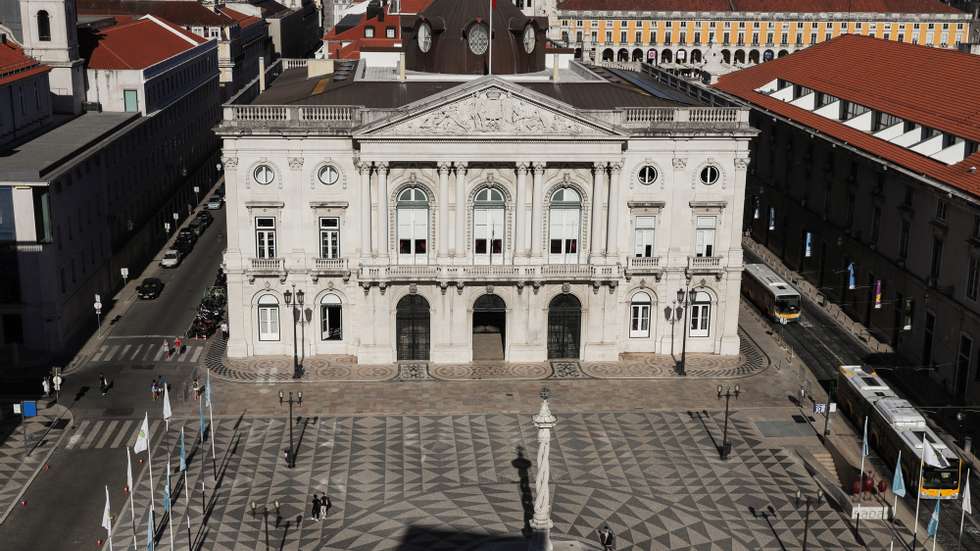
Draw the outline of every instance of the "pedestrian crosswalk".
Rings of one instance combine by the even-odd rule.
[[[105,449],[130,447],[135,443],[141,419],[118,419],[116,420],[82,420],[74,429],[70,430],[70,435],[65,444],[64,448],[73,450],[88,449]],[[150,421],[150,433],[155,440],[163,434],[164,422],[160,420]]]
[[[171,354],[160,342],[150,343],[114,343],[110,341],[102,346],[89,358],[89,362],[104,363],[110,362],[123,363],[129,362],[178,363],[196,363],[202,356],[206,341],[192,341],[184,346],[182,352]]]

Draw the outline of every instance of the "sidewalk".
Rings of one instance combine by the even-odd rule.
[[[28,487],[41,471],[65,434],[65,429],[73,423],[71,411],[58,403],[40,410],[39,415],[17,425],[6,439],[0,445],[0,525],[6,519]],[[25,446],[25,429],[29,437]]]

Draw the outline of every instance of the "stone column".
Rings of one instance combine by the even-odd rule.
[[[540,257],[542,253],[541,249],[543,225],[543,208],[544,198],[543,179],[545,168],[545,163],[541,162],[532,163],[533,177],[531,231],[531,257]]]
[[[517,178],[517,184],[515,208],[515,220],[514,243],[515,257],[526,257],[528,254],[526,210],[526,177],[528,170],[528,163],[524,162],[520,162],[516,164]]]
[[[623,175],[621,162],[610,163],[610,190],[608,204],[608,211],[609,215],[607,236],[606,255],[616,260],[619,256],[618,242],[621,232],[621,220],[624,205],[621,204],[622,190],[623,185],[622,180]]]
[[[603,206],[606,186],[606,170],[608,163],[604,162],[596,162],[594,165],[594,180],[592,194],[591,237],[590,246],[590,258],[595,259],[605,254],[605,230]]]
[[[361,213],[360,214],[361,219],[359,240],[360,242],[361,258],[365,258],[369,257],[372,249],[371,236],[371,211],[370,168],[369,164],[358,160],[355,163],[355,169],[358,176],[359,196]]]
[[[549,486],[550,476],[550,452],[551,430],[555,427],[557,420],[550,410],[548,401],[550,394],[547,389],[542,389],[540,395],[542,402],[539,412],[531,419],[538,430],[537,470],[535,480],[534,518],[529,522],[534,531],[529,547],[529,551],[552,551],[553,547],[550,538],[550,531],[554,523],[550,520],[551,506],[551,499]]]
[[[456,169],[456,189],[455,228],[454,232],[455,240],[455,249],[456,257],[460,258],[465,256],[466,245],[464,240],[465,232],[466,206],[465,195],[465,179],[467,167],[467,162],[455,161],[454,165]]]
[[[449,254],[449,239],[453,232],[452,228],[449,223],[449,192],[448,188],[449,174],[451,167],[451,162],[441,161],[437,163],[439,178],[439,222],[437,225],[437,230],[436,239],[438,243],[438,257],[442,263]]]
[[[389,254],[388,231],[388,197],[387,186],[388,162],[377,162],[375,164],[378,176],[378,243],[376,249],[377,255],[382,258],[387,258]]]

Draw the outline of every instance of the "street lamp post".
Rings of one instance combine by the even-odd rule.
[[[675,300],[672,304],[672,306],[666,306],[664,309],[665,321],[671,324],[671,356],[674,357],[674,350],[675,324],[680,321],[683,315],[683,307]]]
[[[739,384],[735,384],[734,387],[719,385],[717,388],[718,399],[725,398],[725,412],[723,430],[723,438],[720,453],[720,459],[727,460],[731,450],[731,445],[727,437],[729,414],[729,404],[732,397],[738,399],[740,392]]]
[[[294,399],[292,390],[288,394],[288,399],[286,399],[283,391],[279,391],[279,399],[280,405],[288,402],[289,408],[289,423],[290,445],[287,461],[287,465],[290,469],[295,467],[295,453],[293,437],[293,404],[300,405],[302,404],[303,396],[302,391],[298,391],[296,400]]]
[[[551,431],[555,427],[557,420],[550,410],[549,403],[550,393],[547,388],[543,388],[539,395],[543,401],[538,413],[531,419],[538,431],[537,473],[535,483],[535,494],[534,515],[529,525],[534,529],[529,547],[530,551],[553,551],[553,546],[550,537],[550,531],[553,525],[550,515],[552,510],[549,485],[550,475],[550,457]]]
[[[682,375],[686,373],[686,344],[688,329],[688,313],[690,301],[690,290],[678,289],[676,296],[676,300],[678,305],[678,310],[683,310],[682,343],[682,353],[679,371]]]
[[[804,532],[802,544],[802,551],[806,551],[807,547],[809,519],[809,515],[811,510],[811,506],[815,507],[822,503],[824,496],[822,490],[818,489],[816,497],[804,496],[801,490],[798,490],[796,496],[796,507],[799,508],[801,504],[805,504],[804,525]]]
[[[269,506],[267,505],[263,505],[264,524],[265,532],[266,551],[270,551],[269,530],[268,520]],[[276,513],[276,524],[277,528],[280,518],[280,504],[279,500],[274,500],[274,506]],[[257,506],[254,500],[250,504],[251,512],[254,519],[256,516]]]
[[[200,187],[196,185],[194,186],[193,187],[193,191],[195,195],[195,205],[196,207],[199,203],[199,197]]]
[[[165,234],[169,235],[171,226],[170,222],[164,222]]]
[[[284,298],[286,305],[291,307],[294,324],[293,337],[294,335],[294,373],[293,378],[297,379],[301,377],[301,370],[299,362],[297,332],[297,325],[302,314],[302,308],[304,301],[304,292],[301,290],[296,291],[293,284],[293,291],[287,290],[284,293]],[[295,295],[295,303],[293,300]]]

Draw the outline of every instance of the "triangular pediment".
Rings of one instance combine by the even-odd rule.
[[[400,108],[393,114],[364,126],[354,134],[359,138],[424,138],[480,139],[485,137],[526,139],[540,136],[568,139],[587,139],[620,137],[620,133],[609,125],[578,113],[574,107],[510,82],[494,77],[487,77],[477,81],[463,84]]]

